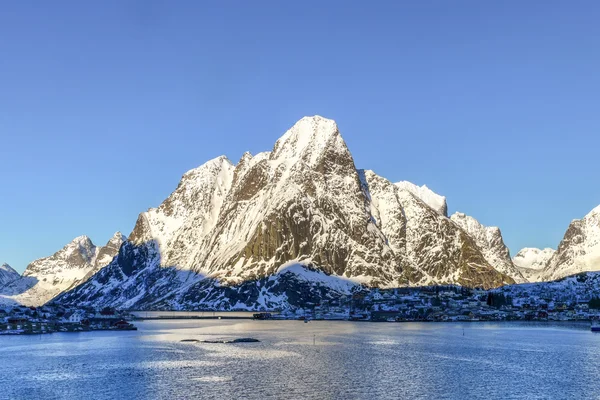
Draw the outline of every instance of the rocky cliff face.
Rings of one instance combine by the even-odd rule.
[[[487,227],[482,225],[473,217],[457,212],[449,218],[468,234],[475,242],[487,261],[491,265],[498,271],[511,277],[517,283],[523,283],[527,281],[513,263],[511,259],[509,249],[505,244],[499,227]]]
[[[513,263],[519,270],[525,279],[530,282],[537,282],[541,280],[540,275],[555,252],[555,250],[548,248],[543,249],[531,248],[523,248],[517,253],[513,259]]]
[[[411,193],[405,190],[400,190],[398,194],[407,219],[407,256],[413,261],[417,268],[424,272],[426,279],[419,282],[419,284],[437,284],[454,283],[471,287],[483,287],[487,288],[499,286],[508,283],[514,283],[513,279],[497,271],[486,259],[474,240],[464,231],[458,227],[448,218],[433,211]]]
[[[441,207],[432,207],[415,194],[415,189],[406,189],[406,185],[393,184],[371,171],[364,171],[364,177],[370,198],[371,212],[381,230],[397,258],[397,263],[402,266],[401,283],[410,285],[457,284],[472,286],[494,287],[507,283],[513,283],[512,279],[499,273],[486,261],[480,250],[469,236],[445,216]],[[432,191],[428,197],[437,196]]]
[[[20,276],[18,272],[14,270],[11,266],[6,263],[5,263],[1,265],[0,266],[0,287],[1,287],[14,281],[20,278]]]
[[[51,256],[34,261],[29,264],[21,277],[0,289],[0,303],[18,303],[30,306],[38,306],[44,304],[64,291],[85,282],[96,272],[109,263],[118,252],[120,246],[125,239],[118,231],[109,241],[106,246],[100,247],[95,246],[87,236],[81,236],[76,238],[60,250]]]
[[[545,281],[557,279],[570,275],[586,271],[600,271],[600,205],[594,209],[582,219],[572,221],[559,245],[557,250],[552,256],[543,270],[540,275],[541,280]]]
[[[216,305],[243,308],[278,304],[297,297],[289,284],[303,282],[307,276],[320,279],[313,290],[325,296],[332,290],[346,293],[358,283],[382,287],[452,283],[474,286],[492,287],[513,282],[511,278],[495,270],[469,235],[446,217],[445,199],[426,188],[403,183],[395,185],[369,171],[357,171],[352,157],[334,121],[319,117],[307,117],[299,121],[277,141],[272,151],[252,155],[246,152],[235,167],[226,157],[219,157],[185,174],[176,190],[157,208],[141,214],[128,241],[110,265],[99,272],[87,283],[60,297],[60,302],[96,305],[111,304],[129,308],[177,307],[190,308]],[[281,271],[281,265],[297,265],[292,271]],[[263,289],[254,290],[248,282],[254,282]],[[225,293],[233,298],[227,301]]]

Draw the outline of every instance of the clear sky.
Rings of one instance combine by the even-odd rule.
[[[556,248],[571,219],[580,218],[600,203],[600,1],[380,1],[376,2],[244,1],[139,1],[59,2],[22,1],[4,2],[0,10],[0,258],[21,272],[31,260],[51,254],[78,235],[87,234],[97,244],[104,244],[117,229],[129,234],[140,211],[160,204],[177,185],[182,173],[224,153],[235,163],[246,149],[253,153],[271,149],[276,139],[301,116],[318,114],[336,120],[357,164],[393,181],[406,180],[429,187],[448,198],[450,212],[463,211],[485,224],[500,226],[513,255],[523,246]]]

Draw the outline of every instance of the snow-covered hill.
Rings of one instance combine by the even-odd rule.
[[[537,282],[541,280],[540,274],[546,266],[548,262],[555,252],[555,250],[548,248],[543,249],[533,248],[522,248],[515,256],[512,261],[522,274],[525,279],[530,282]]]
[[[595,208],[582,219],[572,221],[559,245],[557,250],[552,256],[543,270],[540,275],[541,280],[547,281],[562,278],[562,277],[586,271],[600,271],[600,205]]]
[[[19,273],[12,268],[9,264],[5,263],[1,265],[0,266],[0,287],[1,287],[16,280],[20,278],[20,277]]]
[[[64,291],[74,287],[90,278],[95,273],[108,264],[117,253],[120,246],[126,238],[118,231],[109,241],[106,246],[100,247],[95,246],[87,236],[80,236],[76,238],[60,250],[51,256],[34,261],[28,265],[22,276],[0,289],[0,303],[12,304],[16,303],[31,306],[38,306],[44,304]]]

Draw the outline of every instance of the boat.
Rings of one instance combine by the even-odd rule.
[[[137,330],[137,327],[136,327],[132,324],[124,320],[120,320],[112,325],[111,329],[118,330]]]
[[[591,324],[591,331],[594,332],[600,332],[600,321],[596,320],[593,320]]]

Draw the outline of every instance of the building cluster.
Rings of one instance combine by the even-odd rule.
[[[38,334],[58,332],[75,332],[95,330],[129,330],[136,328],[126,320],[132,319],[128,313],[110,309],[97,310],[89,309],[74,309],[53,305],[47,305],[40,307],[34,307],[18,306],[6,309],[0,309],[0,334]]]
[[[466,321],[538,320],[547,321],[591,320],[600,318],[600,294],[583,296],[570,292],[541,290],[539,286],[533,286],[531,291],[520,287],[518,290],[500,289],[490,291],[453,286],[442,287],[408,288],[385,290],[376,289],[359,291],[351,296],[344,296],[335,300],[326,300],[316,304],[285,310],[274,316],[274,318],[291,319],[324,319],[378,321],[437,321],[441,322]]]
[[[591,281],[585,277],[577,277],[550,283],[513,285],[491,290],[474,289],[457,286],[437,286],[416,288],[374,289],[359,287],[351,294],[304,304],[300,307],[292,307],[282,310],[268,310],[252,315],[257,319],[352,320],[361,321],[388,321],[392,322],[419,321],[451,322],[456,321],[512,321],[516,320],[557,321],[600,320],[600,287],[595,280]],[[127,321],[137,318],[128,312],[107,308],[100,310],[88,308],[69,308],[54,304],[39,307],[16,306],[9,309],[0,309],[0,334],[33,334],[59,332],[72,332],[96,330],[136,330],[135,326]]]

